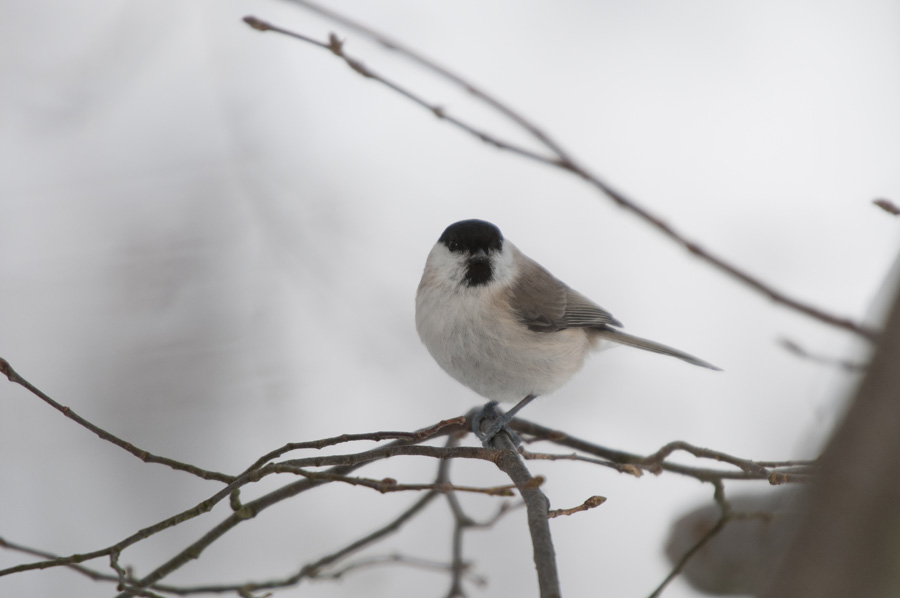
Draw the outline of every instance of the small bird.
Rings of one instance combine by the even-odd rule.
[[[679,350],[620,331],[621,323],[608,312],[561,281],[503,237],[499,228],[490,222],[473,219],[454,223],[445,230],[429,253],[416,295],[416,327],[420,338],[439,365],[454,378],[490,401],[474,420],[472,429],[485,444],[510,421],[515,414],[537,396],[547,394],[560,388],[580,370],[588,353],[608,341],[674,357],[701,367],[718,370],[716,366]],[[497,418],[496,401],[519,401],[514,407]],[[480,420],[489,415],[495,420],[484,432]]]

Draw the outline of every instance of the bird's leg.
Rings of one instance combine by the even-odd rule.
[[[483,445],[487,446],[493,437],[501,431],[507,432],[516,447],[521,444],[521,440],[515,432],[508,427],[508,424],[519,411],[533,400],[537,395],[530,394],[524,398],[504,414],[500,414],[497,408],[497,401],[492,401],[486,404],[473,418],[472,428],[477,437],[481,440]],[[486,430],[482,431],[481,426],[482,421],[487,418],[493,420]]]

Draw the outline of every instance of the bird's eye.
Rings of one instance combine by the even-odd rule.
[[[451,252],[455,252],[459,250],[460,249],[460,245],[458,241],[452,240],[448,243],[448,247]]]

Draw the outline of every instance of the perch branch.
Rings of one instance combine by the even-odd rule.
[[[538,576],[539,594],[541,598],[559,598],[561,594],[556,559],[549,526],[549,500],[539,488],[543,478],[533,477],[516,451],[515,446],[507,433],[501,431],[491,441],[492,445],[503,449],[496,463],[497,467],[509,476],[517,486],[526,506],[528,524],[531,535],[534,560]]]

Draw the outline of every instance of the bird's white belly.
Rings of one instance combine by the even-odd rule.
[[[503,293],[488,295],[484,288],[469,289],[449,290],[457,295],[449,302],[446,289],[422,293],[417,300],[416,324],[420,337],[438,364],[457,380],[488,399],[500,401],[517,401],[530,394],[539,395],[550,393],[565,384],[581,367],[591,344],[583,329],[571,329],[547,333],[532,332],[514,318],[508,307],[497,309],[496,301],[505,301]]]

